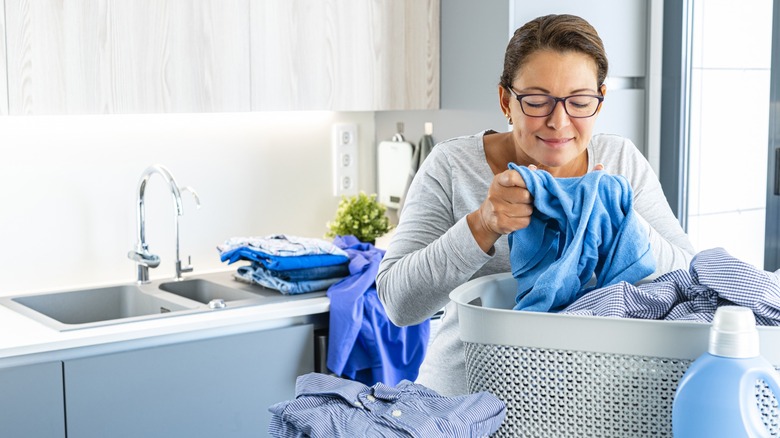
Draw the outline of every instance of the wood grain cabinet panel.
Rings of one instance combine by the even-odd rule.
[[[67,0],[5,0],[6,49],[7,73],[7,114],[83,114],[303,110],[362,111],[435,109],[439,108],[439,0]],[[5,100],[0,89],[0,108]]]
[[[250,110],[249,85],[249,57],[248,0],[101,0],[6,0],[9,101],[10,114],[53,114],[246,111]]]
[[[439,105],[439,0],[343,0],[333,1],[311,0],[251,0],[252,110],[279,109],[326,109],[344,111],[437,109]]]
[[[5,42],[6,38],[5,19],[5,0],[0,0],[0,21],[0,115],[8,115],[8,93],[6,59],[6,46]]]

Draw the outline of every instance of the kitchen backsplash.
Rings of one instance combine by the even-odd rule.
[[[374,191],[374,113],[289,112],[257,113],[16,117],[0,117],[0,240],[5,250],[0,253],[0,294],[133,281],[136,267],[126,256],[136,241],[136,194],[139,177],[147,166],[158,163],[168,167],[180,186],[190,186],[198,192],[202,205],[199,210],[189,193],[182,193],[184,214],[180,219],[181,256],[185,261],[190,254],[196,273],[224,268],[214,246],[231,236],[282,233],[322,237],[338,203],[331,185],[331,128],[334,123],[358,123],[359,134],[360,189]],[[151,272],[152,278],[163,278],[174,275],[174,208],[171,193],[161,176],[153,175],[146,187],[147,215],[146,237],[152,252],[161,256],[162,264]]]

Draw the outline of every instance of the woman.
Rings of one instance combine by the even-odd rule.
[[[418,382],[446,396],[468,393],[463,345],[459,338],[456,306],[448,297],[449,291],[471,279],[490,274],[511,271],[507,234],[528,226],[533,209],[533,200],[519,172],[507,169],[508,163],[546,170],[556,177],[578,177],[593,169],[625,176],[633,188],[634,209],[647,230],[657,269],[653,277],[677,269],[688,269],[694,250],[669,207],[657,178],[646,160],[631,141],[615,135],[592,135],[593,126],[607,90],[604,84],[608,65],[602,41],[593,27],[583,19],[569,15],[550,15],[533,20],[517,30],[508,45],[498,91],[500,107],[512,126],[511,132],[501,133],[490,131],[446,141],[436,146],[421,167],[409,189],[398,227],[381,264],[377,278],[377,289],[389,317],[397,325],[419,324],[444,306],[445,311],[440,328],[421,367]]]

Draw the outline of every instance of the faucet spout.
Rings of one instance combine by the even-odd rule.
[[[149,283],[149,268],[154,268],[160,265],[160,257],[149,252],[145,231],[146,225],[146,217],[145,194],[148,182],[152,175],[159,174],[165,181],[171,191],[174,207],[175,244],[176,254],[176,280],[181,279],[181,272],[192,272],[192,265],[182,268],[179,253],[179,223],[178,219],[183,213],[181,195],[181,191],[170,171],[162,165],[156,164],[145,169],[139,180],[136,195],[136,248],[128,253],[128,257],[137,263],[137,283]],[[181,189],[190,191],[195,197],[198,207],[200,206],[199,198],[192,188],[185,187]]]
[[[183,265],[180,257],[179,238],[179,218],[180,214],[176,218],[175,223],[176,231],[176,249],[175,276],[174,280],[178,281],[182,279],[182,273],[191,272],[195,269],[194,268],[191,263],[191,258],[188,257],[187,265]],[[198,210],[201,206],[200,199],[196,191],[190,186],[179,187],[180,192],[187,192],[191,193],[196,203]]]

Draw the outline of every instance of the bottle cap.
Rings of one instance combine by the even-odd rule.
[[[712,323],[709,340],[709,353],[713,355],[734,358],[750,358],[759,356],[759,337],[753,312],[748,308],[737,306],[722,306],[717,309]]]

